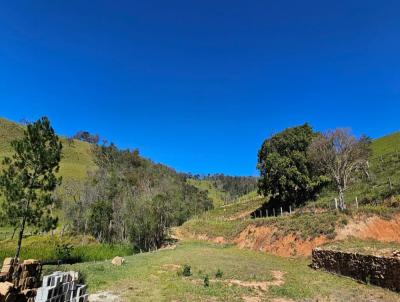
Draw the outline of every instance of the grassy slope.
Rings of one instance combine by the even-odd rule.
[[[222,192],[217,190],[209,180],[188,179],[189,184],[190,184],[196,187],[200,190],[205,191],[207,191],[208,197],[213,201],[214,207],[219,207],[223,205],[226,200],[226,194]]]
[[[350,279],[312,270],[305,259],[287,259],[252,251],[238,249],[232,246],[215,245],[210,243],[191,241],[180,242],[175,250],[165,250],[126,257],[126,265],[119,267],[114,267],[108,262],[83,263],[70,266],[62,266],[63,270],[78,270],[85,273],[90,292],[109,290],[125,297],[127,301],[244,301],[244,297],[258,297],[260,301],[270,301],[274,298],[286,298],[304,301],[314,301],[325,299],[324,301],[398,301],[399,295],[377,287],[362,285]],[[273,281],[271,271],[283,271],[284,275],[284,284],[280,286],[272,286],[265,292],[235,285],[230,286],[227,280],[232,279],[244,281]],[[182,265],[189,264],[193,273],[191,277],[178,276],[177,272],[173,269],[173,265]],[[218,268],[222,271],[223,275],[219,282],[211,282],[209,287],[204,287],[203,280],[206,274],[212,280]]]
[[[63,145],[63,157],[60,166],[60,174],[65,180],[69,180],[73,179],[78,180],[82,179],[87,175],[87,171],[94,168],[94,164],[90,152],[90,146],[87,142],[76,141],[70,146],[65,138],[61,138]],[[6,156],[11,156],[13,151],[10,145],[11,141],[20,138],[23,133],[23,127],[15,123],[2,118],[0,118],[0,160]]]

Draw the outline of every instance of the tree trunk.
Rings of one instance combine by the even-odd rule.
[[[11,237],[11,240],[14,239],[15,234],[17,229],[18,229],[18,226],[13,229],[13,233]]]
[[[15,255],[15,259],[18,259],[19,257],[20,252],[21,248],[23,235],[25,227],[26,219],[24,216],[18,236],[18,240],[17,247]]]
[[[345,209],[345,205],[344,194],[343,190],[340,186],[339,188],[339,196],[338,194],[339,200],[339,206],[340,210],[344,210]]]

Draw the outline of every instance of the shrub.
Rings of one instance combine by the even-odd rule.
[[[188,277],[192,275],[191,270],[191,266],[187,265],[188,264],[185,264],[182,270],[182,274],[184,277]]]
[[[223,274],[223,273],[219,268],[215,274],[215,277],[218,278],[222,278]]]
[[[209,287],[209,278],[207,274],[204,279],[204,287]]]
[[[78,272],[78,278],[77,283],[80,284],[86,284],[86,278],[87,280],[86,272],[85,272],[81,270],[76,271]]]
[[[64,243],[57,243],[55,247],[55,254],[57,259],[60,260],[69,260],[72,258],[72,254],[74,247],[72,244]]]

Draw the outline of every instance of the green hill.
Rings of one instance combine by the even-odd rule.
[[[65,137],[60,137],[63,144],[63,157],[60,166],[60,175],[66,180],[74,179],[78,180],[84,178],[89,170],[94,169],[95,166],[91,157],[90,144],[81,141],[75,140],[70,144]],[[18,124],[3,118],[0,118],[0,161],[6,156],[12,156],[11,140],[12,141],[19,138],[23,135],[24,126]]]

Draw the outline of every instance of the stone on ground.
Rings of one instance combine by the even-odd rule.
[[[125,263],[125,259],[122,257],[116,256],[118,257],[116,257],[112,260],[112,264],[116,266],[120,266],[124,264]]]

